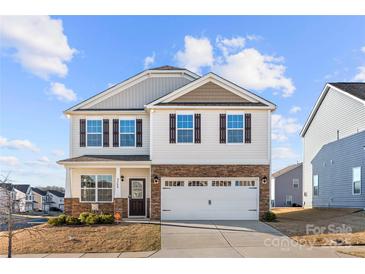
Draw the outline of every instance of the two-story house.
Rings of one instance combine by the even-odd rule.
[[[32,194],[31,187],[29,184],[14,184],[13,187],[15,194],[16,206],[15,211],[24,212],[34,211],[33,210],[33,203],[34,203]]]
[[[64,111],[70,121],[70,158],[57,162],[66,167],[65,210],[67,214],[77,215],[81,212],[95,210],[118,213],[124,218],[141,217],[166,220],[236,220],[255,220],[268,210],[270,193],[269,184],[271,156],[271,113],[276,107],[273,103],[213,73],[207,74],[201,77],[185,69],[167,66],[144,71]]]

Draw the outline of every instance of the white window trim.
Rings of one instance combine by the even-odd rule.
[[[136,134],[137,136],[136,129],[136,117],[121,117],[123,118],[119,118],[119,124],[118,122],[119,130],[119,137],[118,135],[119,141],[119,147],[125,149],[132,149],[136,148]],[[134,122],[134,146],[122,146],[121,143],[121,138],[120,138],[122,134],[131,134],[129,133],[122,133],[121,130],[121,121],[130,121],[128,120],[133,120]]]
[[[86,144],[85,144],[87,148],[92,148],[90,149],[97,148],[102,148],[103,146],[103,128],[103,119],[99,117],[92,118],[86,119],[85,131],[86,133]],[[87,131],[88,125],[87,127],[88,121],[101,121],[101,145],[99,146],[88,146],[88,129]],[[97,134],[95,133],[89,133],[92,134]]]
[[[353,167],[352,170],[352,195],[357,196],[362,194],[362,175],[361,177],[362,170],[361,166],[357,166],[359,167]],[[354,169],[358,169],[356,168],[360,168],[360,191],[359,193],[355,193],[354,190],[355,189],[354,186]]]
[[[111,203],[113,202],[114,194],[114,186],[113,188],[114,176],[111,174],[81,174],[80,177],[80,199],[79,197],[80,203]],[[98,181],[97,177],[99,176],[111,176],[112,178],[112,187],[110,188],[99,188],[102,189],[111,189],[112,191],[112,197],[110,201],[98,201]],[[82,182],[81,179],[82,176],[95,176],[95,188],[82,188],[81,185]],[[82,195],[81,192],[82,189],[95,189],[95,201],[83,201],[81,198]]]
[[[228,112],[230,113],[226,113],[226,144],[231,145],[240,145],[245,144],[245,130],[244,132],[245,126],[245,113],[241,112]],[[242,130],[237,128],[233,129],[229,129],[228,126],[228,116],[230,115],[242,115],[243,121],[243,125],[242,129],[243,137],[242,142],[238,142],[232,143],[228,141],[228,130]]]
[[[293,202],[293,195],[286,195],[285,200],[285,205],[288,206],[288,201],[292,202],[290,203],[292,206]],[[291,199],[288,199],[289,196]]]
[[[319,176],[318,174],[314,174],[312,180],[313,180],[312,182],[312,186],[313,196],[314,196],[318,197],[319,195]],[[316,175],[317,177],[317,194],[314,194],[314,179]]]
[[[176,144],[183,145],[188,145],[195,144],[194,139],[195,141],[195,113],[191,112],[177,112],[176,115],[175,119],[176,129]],[[178,116],[181,115],[192,115],[192,124],[193,122],[192,128],[178,128]],[[192,138],[192,142],[179,142],[178,139],[178,130],[192,130],[193,135]]]
[[[295,189],[299,189],[299,178],[293,178],[292,183],[292,187]],[[298,187],[294,187],[294,185],[296,185],[297,183]]]

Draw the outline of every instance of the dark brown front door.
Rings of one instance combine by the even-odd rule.
[[[129,182],[129,216],[145,216],[145,179],[130,179]]]

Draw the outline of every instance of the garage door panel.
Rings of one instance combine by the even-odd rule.
[[[256,187],[248,186],[234,186],[234,178],[230,186],[212,186],[213,179],[208,181],[208,186],[188,186],[188,180],[199,180],[195,178],[188,179],[178,178],[168,179],[173,180],[185,181],[184,187],[178,186],[164,187],[164,178],[162,178],[161,201],[161,218],[164,220],[258,220],[258,179],[254,178],[249,178],[256,181]],[[227,178],[214,178],[221,180],[227,180]],[[201,180],[207,180],[206,178]]]

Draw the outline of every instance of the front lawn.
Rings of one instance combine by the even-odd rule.
[[[45,224],[34,227],[21,230],[14,236],[13,243],[13,254],[56,253],[72,253],[95,252],[100,252],[104,253],[109,252],[142,251],[150,251],[160,249],[160,225],[156,224],[152,224],[122,223],[123,224],[107,225],[83,226],[63,226],[55,227]],[[5,234],[1,232],[0,237],[0,254],[6,254],[7,250],[7,237],[1,237]]]
[[[268,223],[286,235],[303,244],[318,246],[339,245],[365,245],[365,211],[360,211],[353,209],[316,208],[311,209],[293,208],[287,209],[279,208],[272,211],[277,214],[277,222]]]

